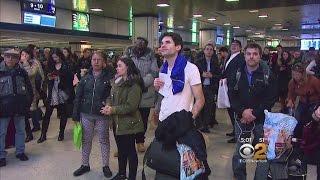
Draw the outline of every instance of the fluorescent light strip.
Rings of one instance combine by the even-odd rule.
[[[165,3],[159,3],[161,4],[157,4],[156,6],[161,7],[166,7],[171,6],[169,4]]]
[[[206,20],[211,21],[215,21],[217,19],[215,18],[209,18]]]
[[[193,17],[202,17],[202,15],[200,14],[194,14]]]
[[[257,17],[262,18],[267,18],[269,16],[267,15],[260,15]]]
[[[248,12],[253,13],[258,13],[260,11],[258,10],[251,10]]]
[[[225,23],[222,25],[229,26],[232,24],[230,23]]]
[[[103,10],[99,8],[92,8],[89,10],[97,12],[102,12]]]

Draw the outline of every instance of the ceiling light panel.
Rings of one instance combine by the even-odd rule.
[[[89,10],[97,12],[102,12],[103,10],[99,8],[92,8]]]
[[[262,18],[267,18],[269,16],[265,14],[264,15],[260,15],[257,17]]]
[[[193,17],[202,17],[202,14],[194,14]]]
[[[165,3],[160,3],[156,5],[159,7],[166,7],[171,6],[169,4]]]

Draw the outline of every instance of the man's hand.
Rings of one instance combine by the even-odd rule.
[[[294,107],[294,104],[292,100],[288,100],[287,107],[292,108]]]
[[[208,78],[212,78],[213,76],[211,72],[207,72],[207,76]]]
[[[58,80],[58,76],[54,75],[52,76],[53,80],[57,81]]]
[[[50,72],[48,75],[48,80],[53,80],[53,74],[52,76]]]
[[[204,78],[208,78],[208,73],[204,71],[202,74],[203,79]]]
[[[253,110],[254,109],[245,109],[242,114],[242,119],[239,121],[244,124],[248,124],[255,120],[257,118],[252,114]]]
[[[159,78],[155,78],[154,82],[154,86],[157,91],[159,91],[160,88],[164,86],[164,81],[163,81]]]

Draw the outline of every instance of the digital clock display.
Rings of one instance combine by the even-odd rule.
[[[50,3],[46,3],[50,1],[47,0],[42,2],[41,0],[36,1],[32,0],[34,1],[23,1],[22,8],[23,11],[28,11],[40,13],[42,14],[55,15],[55,8],[54,4]]]

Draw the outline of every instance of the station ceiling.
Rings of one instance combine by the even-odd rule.
[[[173,28],[187,31],[191,31],[193,22],[197,23],[197,32],[200,29],[218,29],[218,35],[224,35],[227,29],[237,36],[246,36],[254,38],[264,38],[268,37],[277,38],[320,38],[320,0],[270,0],[266,1],[258,0],[240,0],[237,2],[228,2],[225,0],[88,0],[88,8],[99,8],[104,11],[98,12],[90,11],[90,13],[108,17],[130,21],[130,15],[151,15],[159,17],[159,21],[163,22],[165,27],[169,21],[173,20]],[[57,7],[72,10],[72,0],[59,1],[55,2]],[[164,2],[171,6],[166,7],[158,7],[157,3]],[[267,15],[267,18],[259,18],[258,15]],[[192,17],[196,14],[201,14],[203,17]],[[248,12],[255,10],[259,12]],[[235,29],[238,25],[241,28]],[[207,20],[214,18],[217,20]],[[223,25],[229,23],[232,25]]]
[[[193,23],[197,25],[197,33],[201,29],[216,29],[219,36],[225,36],[227,29],[235,36],[245,36],[251,39],[304,39],[309,39],[320,38],[320,0],[270,0],[266,1],[258,0],[240,0],[237,2],[228,2],[225,0],[87,0],[89,8],[102,8],[102,12],[89,11],[89,13],[112,18],[130,21],[131,17],[137,15],[150,15],[158,17],[160,22],[166,27],[169,21],[173,21],[173,28],[185,31],[191,31]],[[80,37],[74,37],[59,35],[50,36],[49,34],[12,32],[1,31],[0,36],[0,46],[13,46],[17,45],[22,46],[32,43],[39,46],[60,47],[68,46],[68,42],[77,41]],[[110,48],[119,49],[131,44],[130,40],[125,41],[117,40],[104,40],[92,38],[90,40],[93,44],[93,48]],[[72,0],[56,0],[56,7],[62,9],[73,10]],[[171,6],[165,7],[158,7],[157,4],[161,2],[167,3]],[[259,18],[258,15],[267,15],[267,18]],[[203,17],[192,17],[196,14],[201,14]],[[236,25],[241,28],[235,29]],[[230,25],[223,25],[226,23],[230,23]],[[207,20],[214,18],[217,20]],[[254,10],[256,12],[248,12]]]

